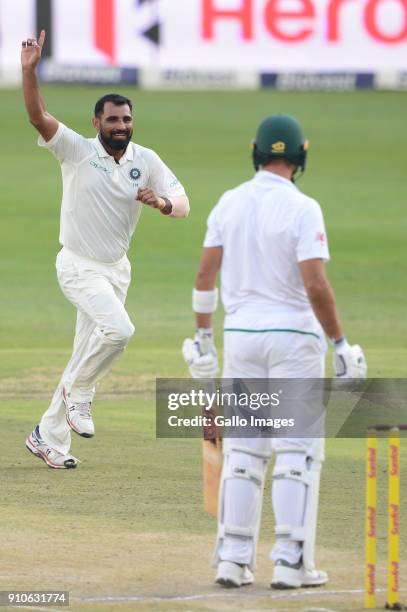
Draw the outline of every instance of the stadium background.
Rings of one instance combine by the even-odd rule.
[[[217,1],[49,0],[0,1],[0,72],[2,113],[0,259],[2,286],[0,330],[0,396],[1,464],[0,540],[2,552],[0,589],[69,588],[78,609],[187,610],[236,609],[236,596],[242,609],[306,609],[310,605],[354,610],[361,603],[364,446],[363,440],[329,440],[322,485],[318,560],[331,573],[330,594],[315,592],[306,598],[270,600],[268,547],[273,535],[269,501],[265,503],[257,586],[244,594],[226,594],[211,587],[212,572],[208,565],[215,526],[202,510],[198,441],[156,440],[153,393],[155,376],[187,376],[180,352],[181,340],[194,329],[189,300],[207,215],[223,190],[252,176],[249,144],[259,121],[270,112],[287,112],[299,117],[311,142],[310,164],[299,186],[321,202],[327,223],[332,259],[328,271],[335,288],[347,335],[366,349],[371,376],[405,377],[406,371],[405,144],[406,140],[407,4],[404,0]],[[135,140],[158,151],[185,184],[193,208],[188,220],[173,222],[145,209],[132,244],[133,281],[127,305],[138,331],[125,355],[102,385],[95,406],[97,437],[87,443],[75,439],[73,451],[84,462],[76,472],[58,474],[35,462],[24,449],[24,440],[45,407],[70,352],[75,314],[58,289],[54,268],[58,244],[60,173],[53,158],[35,147],[35,134],[27,121],[19,88],[19,51],[21,40],[46,26],[49,36],[41,71],[44,95],[49,111],[82,134],[92,136],[91,113],[96,98],[112,88],[133,98],[136,107]],[[238,12],[235,16],[207,18],[211,8]],[[217,342],[221,344],[221,310],[216,319]],[[405,551],[407,522],[402,514],[401,524]],[[382,555],[380,585],[384,584],[384,559]],[[276,16],[284,9],[297,17]],[[384,507],[379,518],[384,533]],[[301,35],[301,41],[280,40]],[[406,454],[401,471],[407,472]]]

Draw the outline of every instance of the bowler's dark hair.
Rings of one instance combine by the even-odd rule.
[[[120,106],[127,104],[132,112],[132,102],[127,98],[118,94],[113,93],[105,95],[96,102],[94,114],[96,118],[103,114],[104,110],[105,103],[111,102],[115,105]]]

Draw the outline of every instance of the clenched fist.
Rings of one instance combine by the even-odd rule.
[[[158,208],[156,209],[162,210],[165,206],[165,201],[161,198],[155,195],[154,191],[151,188],[145,187],[143,188],[139,188],[138,190],[136,199],[141,202],[153,208]]]

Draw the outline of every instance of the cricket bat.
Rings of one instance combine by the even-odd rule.
[[[203,487],[204,509],[205,511],[216,518],[218,514],[218,499],[223,459],[222,448],[222,440],[219,434],[218,429],[214,421],[216,414],[213,410],[204,410],[204,416],[210,419],[210,424],[203,427]]]

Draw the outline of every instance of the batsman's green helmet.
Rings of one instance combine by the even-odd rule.
[[[264,119],[259,126],[257,132],[256,137],[253,143],[253,161],[256,171],[263,166],[275,159],[284,159],[293,164],[303,172],[305,169],[308,146],[308,142],[304,137],[302,129],[297,120],[290,116],[281,114],[279,115],[272,115]]]

